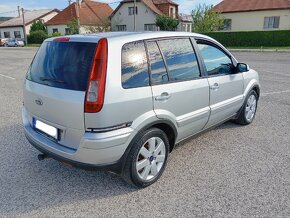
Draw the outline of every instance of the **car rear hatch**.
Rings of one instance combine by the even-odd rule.
[[[32,127],[41,134],[54,140],[58,143],[70,148],[77,149],[85,130],[84,119],[84,104],[88,82],[97,44],[96,42],[75,42],[66,37],[62,37],[51,41],[44,42],[38,51],[28,71],[24,87],[24,106],[26,110],[29,121]]]

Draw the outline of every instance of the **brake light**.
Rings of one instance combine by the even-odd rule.
[[[55,42],[67,42],[71,39],[68,37],[59,37],[52,40]]]
[[[104,100],[105,88],[106,79],[107,63],[108,48],[107,45],[107,39],[103,38],[99,40],[96,50],[92,66],[87,88],[85,100],[85,112],[88,113],[94,113],[98,112],[102,109]]]

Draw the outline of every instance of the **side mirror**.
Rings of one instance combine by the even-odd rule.
[[[250,69],[248,65],[244,63],[238,63],[236,68],[238,72],[248,72]]]

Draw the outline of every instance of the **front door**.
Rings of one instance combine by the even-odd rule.
[[[241,107],[243,103],[243,87],[244,89],[243,74],[241,73],[235,73],[232,60],[230,56],[227,53],[217,46],[213,44],[204,42],[198,42],[198,46],[208,75],[208,79],[210,90],[210,105],[211,111],[210,118],[206,126],[207,127],[212,126],[229,118],[235,114]]]

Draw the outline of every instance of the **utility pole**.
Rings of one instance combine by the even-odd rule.
[[[134,32],[136,32],[136,10],[137,12],[136,7],[136,0],[134,0],[134,11],[133,9],[134,13]]]
[[[27,43],[27,38],[25,24],[24,9],[23,8],[21,9],[22,13],[23,27],[24,41],[25,39],[25,45],[27,45],[28,41]]]
[[[76,10],[77,19],[78,33],[79,35],[80,33],[80,3],[81,5],[80,0],[77,0],[76,2],[77,6],[76,4],[77,7],[76,8],[77,12]]]

